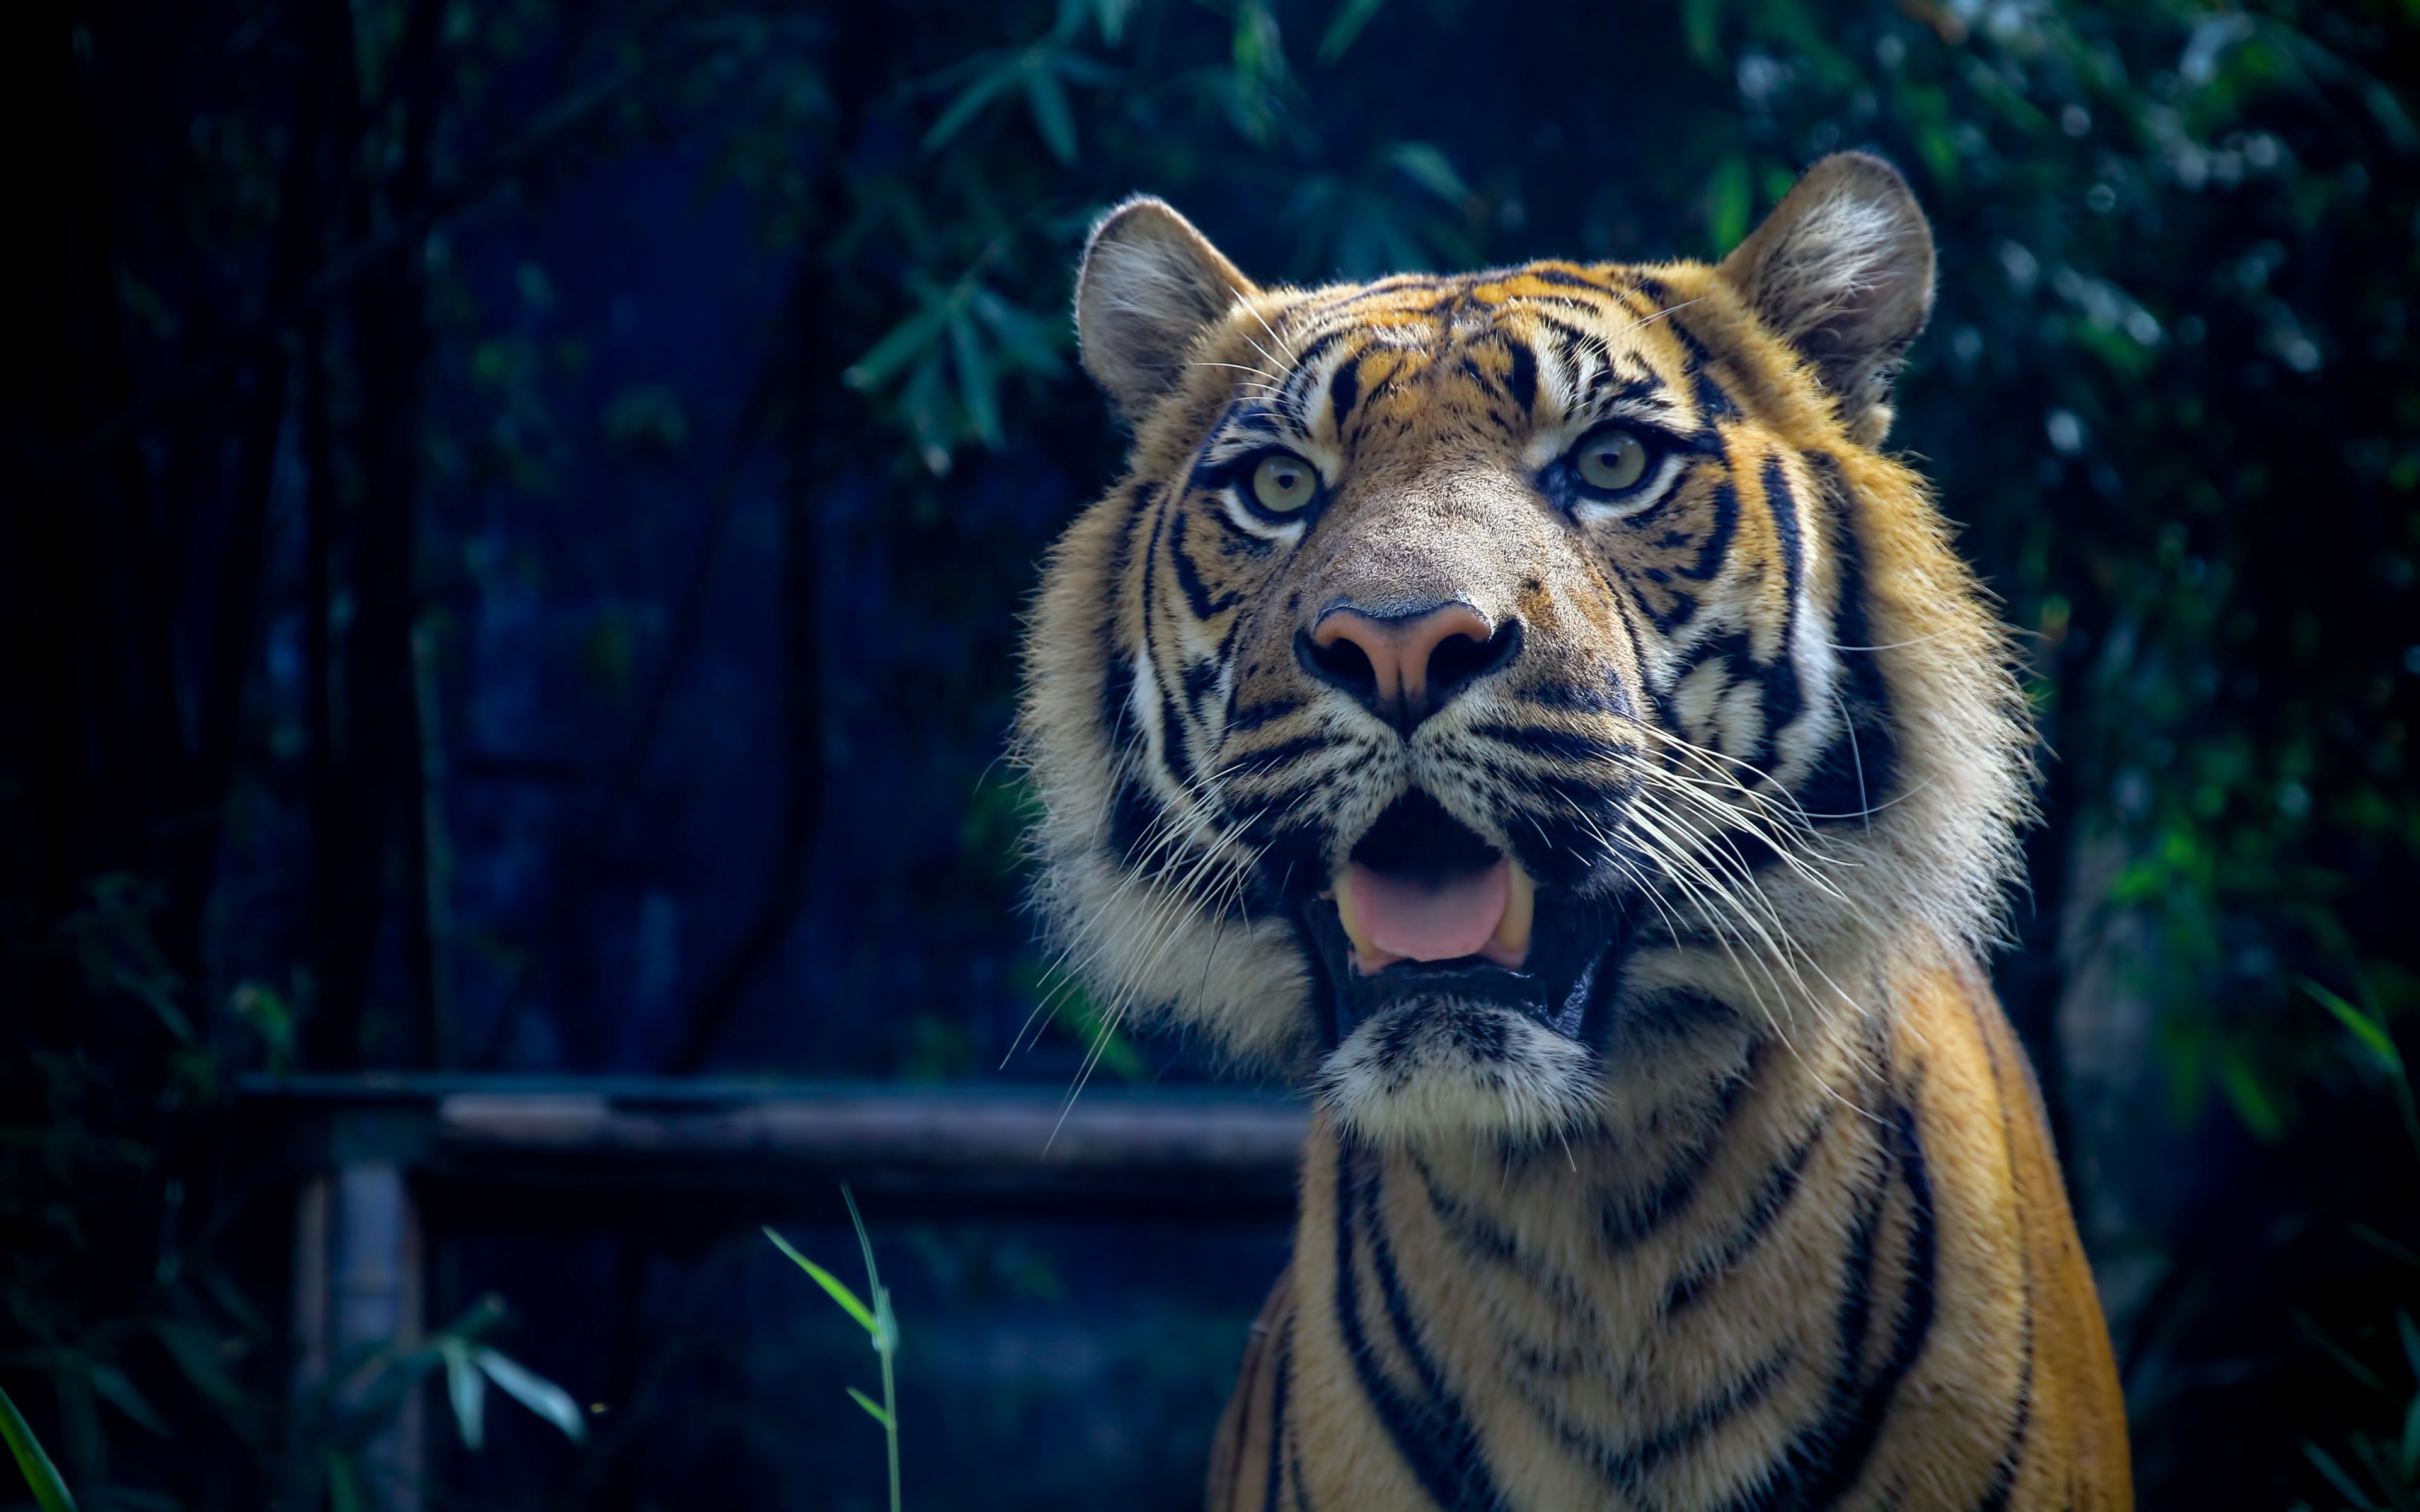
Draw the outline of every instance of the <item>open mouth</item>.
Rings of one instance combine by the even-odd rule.
[[[1416,788],[1390,806],[1358,841],[1326,894],[1308,904],[1305,917],[1332,992],[1331,1046],[1342,1043],[1362,1023],[1391,1011],[1487,1005],[1520,1013],[1574,1040],[1590,1041],[1600,969],[1619,936],[1620,913],[1540,890],[1521,865],[1455,819],[1429,794]]]

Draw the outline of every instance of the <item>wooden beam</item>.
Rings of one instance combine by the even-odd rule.
[[[381,1158],[407,1168],[443,1227],[640,1222],[675,1208],[714,1223],[827,1215],[838,1181],[848,1180],[873,1207],[927,1216],[1160,1217],[1220,1224],[1280,1221],[1290,1211],[1309,1110],[1300,1100],[1239,1089],[1089,1090],[1070,1105],[1055,1089],[986,1087],[946,1088],[687,1081],[362,1076],[253,1081],[244,1091],[258,1115],[280,1123],[304,1166]]]

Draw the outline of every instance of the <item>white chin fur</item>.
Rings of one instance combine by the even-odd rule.
[[[1451,1001],[1393,1008],[1362,1025],[1329,1057],[1315,1081],[1318,1096],[1353,1134],[1369,1142],[1400,1146],[1485,1138],[1528,1143],[1565,1136],[1595,1121],[1598,1099],[1596,1060],[1585,1047],[1515,1011]]]

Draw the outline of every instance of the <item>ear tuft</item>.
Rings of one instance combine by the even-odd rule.
[[[1258,289],[1187,221],[1157,197],[1137,196],[1113,208],[1092,231],[1077,279],[1076,316],[1082,364],[1126,417],[1136,419],[1180,380],[1187,352],[1204,330]]]
[[[1932,305],[1935,261],[1931,233],[1907,182],[1891,164],[1870,154],[1849,152],[1820,160],[1757,229],[1719,267],[1770,328],[1802,352],[1840,402],[1842,419],[1860,444],[1878,445],[1890,425],[1890,385],[1906,349],[1926,324]]]

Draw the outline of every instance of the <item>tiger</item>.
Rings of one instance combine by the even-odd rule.
[[[1065,966],[1106,1017],[1186,1032],[1232,1067],[1308,1088],[1293,1257],[1254,1326],[1207,1473],[1211,1512],[2127,1508],[2132,1500],[2123,1403],[2110,1342],[2029,1064],[1984,974],[2019,873],[2037,773],[2016,647],[1925,482],[1885,445],[1898,371],[1933,307],[1935,245],[1915,194],[1885,160],[1853,152],[1822,159],[1721,262],[1533,263],[1454,275],[1262,288],[1163,200],[1134,197],[1096,224],[1076,275],[1079,360],[1133,434],[1125,473],[1050,548],[1026,627],[1016,744],[1033,793],[1034,902]]]

